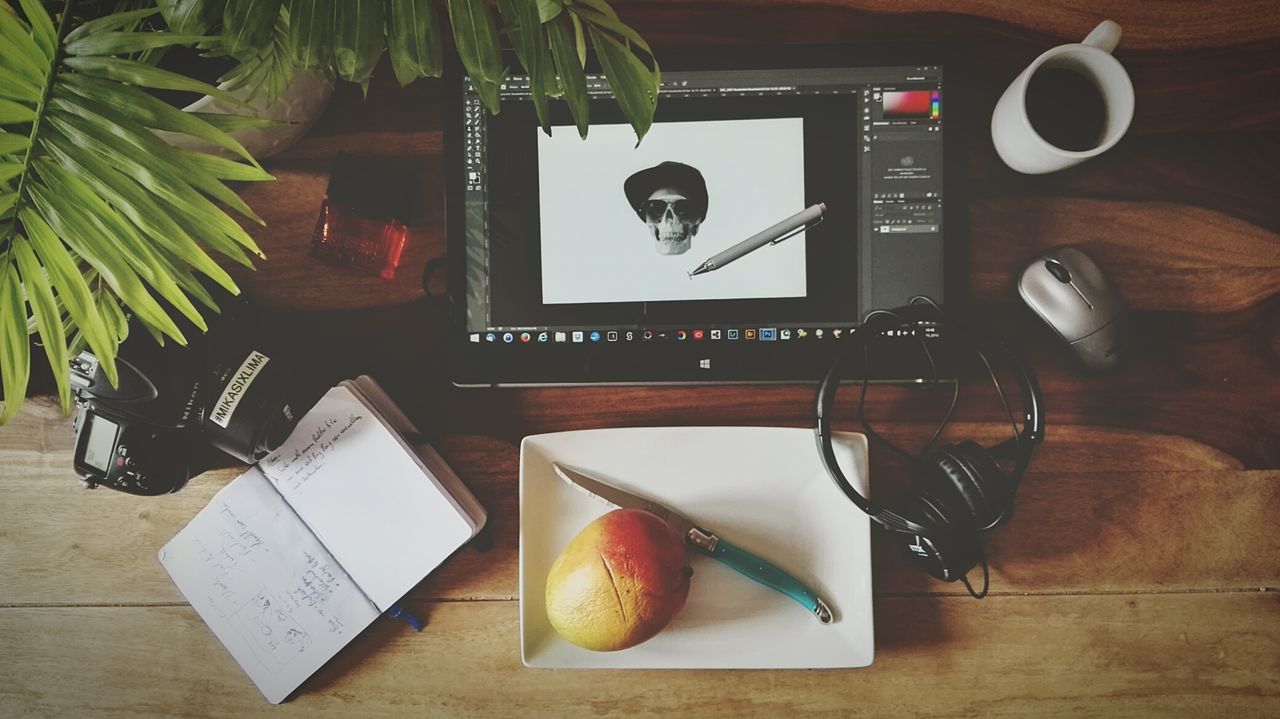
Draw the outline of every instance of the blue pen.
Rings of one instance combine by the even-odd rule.
[[[423,628],[423,623],[405,609],[401,604],[397,603],[392,605],[386,613],[389,617],[403,621],[408,624],[416,631],[420,632]]]

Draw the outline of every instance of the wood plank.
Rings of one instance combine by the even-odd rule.
[[[427,617],[427,629],[417,635],[401,624],[382,619],[280,707],[269,706],[194,613],[186,607],[0,608],[0,635],[6,638],[6,661],[0,664],[0,701],[11,715],[87,717],[126,714],[133,716],[556,716],[883,716],[889,713],[920,717],[1273,716],[1280,711],[1280,626],[1274,592],[1196,594],[1000,597],[975,602],[966,598],[882,598],[875,603],[877,657],[870,667],[857,670],[756,671],[670,670],[535,670],[520,665],[516,602],[471,602],[418,605]]]
[[[1231,457],[1177,437],[1059,425],[1035,458],[1034,471],[1023,484],[1012,523],[989,534],[993,592],[1042,593],[1274,587],[1280,575],[1280,536],[1275,534],[1273,517],[1280,511],[1280,471],[1246,472]],[[8,574],[0,589],[0,604],[136,604],[183,601],[154,557],[157,550],[242,469],[228,468],[199,476],[179,493],[159,498],[139,498],[106,490],[85,492],[71,479],[68,425],[47,399],[29,402],[14,425],[0,435],[0,490],[8,500],[0,508],[0,553]],[[518,595],[518,438],[448,434],[436,444],[491,513],[484,542],[464,548],[412,592],[414,597],[436,599],[512,599]],[[963,593],[962,587],[934,582],[907,564],[891,534],[873,533],[873,563],[878,593]],[[881,498],[906,491],[905,469],[873,449],[873,478]],[[958,424],[945,437],[971,436],[989,443],[1001,438],[1004,428],[993,424]],[[893,441],[904,442],[927,435],[927,426],[890,422],[879,427]]]
[[[1146,0],[1125,2],[1052,0],[1031,5],[1005,0],[968,0],[962,4],[945,0],[765,0],[621,0],[615,4],[622,18],[637,25],[658,12],[689,8],[700,13],[720,14],[722,22],[712,25],[691,23],[687,26],[653,23],[657,32],[675,27],[710,35],[740,27],[755,29],[757,21],[751,17],[770,11],[801,14],[822,9],[834,16],[839,12],[882,18],[916,20],[919,32],[947,30],[946,24],[918,22],[920,14],[952,13],[962,20],[971,17],[996,19],[1025,31],[1079,40],[1103,18],[1112,18],[1124,26],[1125,43],[1137,48],[1197,48],[1229,45],[1276,38],[1280,33],[1280,24],[1275,17],[1274,5],[1264,0],[1239,0],[1214,5],[1212,13],[1205,6]],[[819,33],[827,31],[819,24],[810,30]],[[722,21],[727,14],[735,19],[732,24]]]
[[[1109,200],[1038,198],[1005,198],[980,201],[972,209],[972,234],[985,240],[973,244],[971,258],[975,296],[993,301],[1006,296],[1027,262],[1039,252],[1058,245],[1071,244],[1086,250],[1106,272],[1125,302],[1133,308],[1206,312],[1232,312],[1246,309],[1280,292],[1280,235],[1213,211],[1171,203],[1134,203]]]

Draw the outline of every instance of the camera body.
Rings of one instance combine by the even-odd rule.
[[[207,333],[184,332],[191,344],[183,347],[171,342],[161,346],[135,319],[130,321],[130,335],[120,346],[116,362],[119,383],[112,388],[95,355],[86,351],[71,361],[70,376],[76,404],[74,466],[90,487],[105,486],[136,495],[160,495],[180,490],[195,472],[193,461],[208,443],[243,461],[254,463],[285,441],[308,406],[291,363],[263,342],[263,334],[238,313],[242,306],[224,307],[224,314],[215,318]]]

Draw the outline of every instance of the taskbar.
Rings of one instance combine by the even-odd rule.
[[[668,328],[642,329],[633,328],[535,329],[515,329],[493,328],[468,334],[468,342],[475,344],[531,345],[542,344],[584,344],[652,342],[781,342],[837,340],[854,331],[857,327],[823,325],[819,326],[755,326],[749,327],[672,329]],[[940,336],[938,323],[921,322],[897,328],[882,330],[880,334],[887,337],[914,337],[934,339]]]

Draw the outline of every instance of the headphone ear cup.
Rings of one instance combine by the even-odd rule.
[[[986,527],[1006,512],[1010,492],[1009,481],[1004,472],[1000,471],[987,451],[972,441],[966,441],[955,445],[946,445],[937,450],[919,477],[919,493],[937,496],[954,496],[967,508],[976,527]]]
[[[923,570],[935,578],[945,581],[954,581],[964,576],[979,560],[981,552],[977,533],[968,519],[965,508],[952,506],[944,498],[917,493],[907,506],[908,515],[931,530],[928,536],[909,534],[906,546],[910,555]]]

